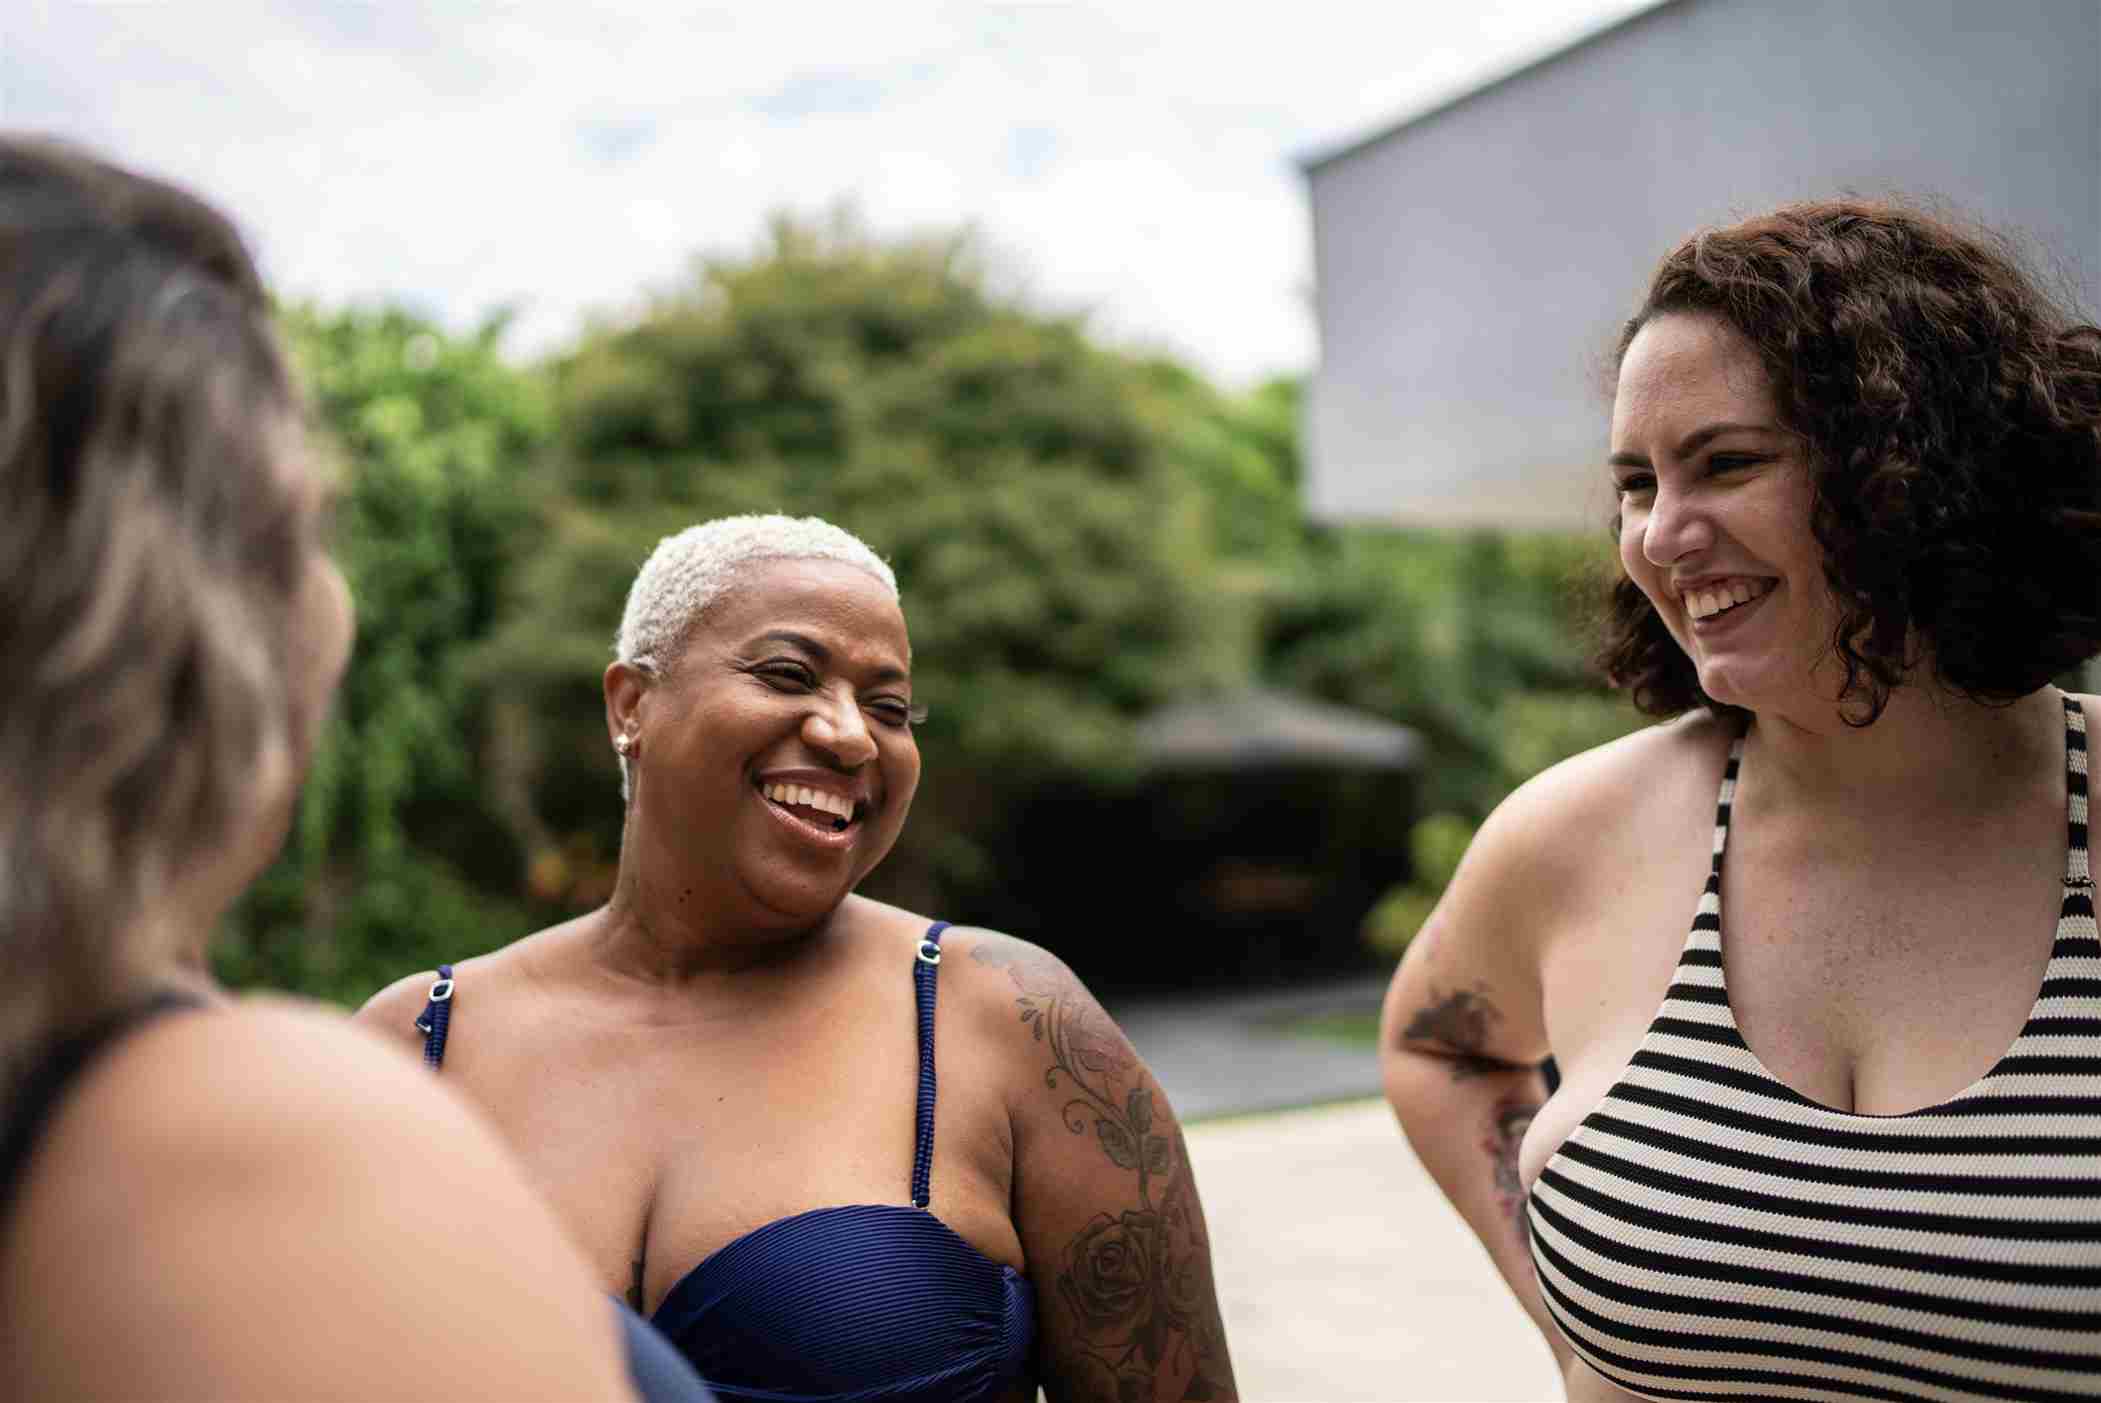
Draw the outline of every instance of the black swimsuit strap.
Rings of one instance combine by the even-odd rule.
[[[205,1001],[192,993],[164,989],[135,1004],[108,1014],[89,1026],[53,1044],[23,1082],[0,1135],[0,1225],[5,1222],[21,1180],[43,1134],[68,1090],[86,1073],[96,1059],[129,1034],[166,1013],[205,1006]]]
[[[930,1177],[934,1138],[934,1115],[936,1098],[935,1035],[936,978],[941,956],[940,938],[950,923],[934,922],[916,950],[914,968],[915,1000],[918,1020],[919,1072],[916,1113],[916,1141],[910,1200],[915,1207],[927,1208],[930,1201]]]

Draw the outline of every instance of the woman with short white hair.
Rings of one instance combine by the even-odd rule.
[[[363,1013],[411,1042],[494,1118],[606,1283],[667,1333],[724,1399],[1032,1400],[1040,1383],[1052,1398],[1234,1398],[1200,1208],[1179,1130],[1154,1078],[1066,966],[1034,946],[987,930],[959,929],[854,894],[901,832],[920,776],[909,640],[893,572],[863,541],[818,519],[747,515],[701,524],[662,541],[635,579],[604,685],[608,740],[623,773],[626,816],[617,886],[607,905],[481,958],[397,982]]]

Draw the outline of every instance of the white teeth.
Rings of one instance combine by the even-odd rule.
[[[771,783],[761,786],[762,797],[774,802],[810,807],[852,821],[853,804],[851,799],[802,786]]]
[[[1686,591],[1682,597],[1688,613],[1694,620],[1704,620],[1732,607],[1760,597],[1770,589],[1770,581],[1735,580],[1720,585]]]

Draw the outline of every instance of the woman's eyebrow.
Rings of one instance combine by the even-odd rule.
[[[753,639],[748,647],[767,642],[782,643],[800,650],[821,666],[830,664],[833,652],[825,645],[807,635],[792,630],[777,629],[767,631]],[[877,668],[870,676],[869,681],[876,686],[909,681],[909,674],[905,669],[893,666]]]
[[[809,636],[790,630],[778,629],[767,631],[755,637],[747,647],[752,647],[762,643],[771,642],[783,643],[803,651],[819,663],[830,662],[831,651],[825,646]]]
[[[1731,432],[1771,433],[1777,431],[1773,425],[1755,422],[1725,421],[1707,425],[1693,431],[1682,440],[1675,450],[1677,457],[1688,457],[1715,438]]]
[[[1693,454],[1717,437],[1733,432],[1774,433],[1779,431],[1775,425],[1753,422],[1725,421],[1705,425],[1689,433],[1675,448],[1673,456],[1682,458]],[[1612,454],[1606,461],[1614,466],[1647,468],[1651,465],[1647,456],[1636,451],[1624,450]]]

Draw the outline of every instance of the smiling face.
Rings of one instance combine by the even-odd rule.
[[[886,856],[902,828],[920,777],[920,759],[912,730],[909,642],[900,606],[881,582],[857,567],[824,560],[769,560],[746,566],[696,625],[668,675],[640,692],[628,716],[615,703],[615,726],[635,738],[633,833],[677,867],[679,891],[711,892],[711,900],[744,906],[764,925],[815,922],[829,913]]]
[[[1650,320],[1630,343],[1621,363],[1612,419],[1612,477],[1619,496],[1619,549],[1623,567],[1694,665],[1702,689],[1715,701],[1756,710],[1812,700],[1828,706],[1836,689],[1833,675],[1818,676],[1819,665],[1831,658],[1836,615],[1810,522],[1814,483],[1808,443],[1782,426],[1767,376],[1752,345],[1718,318],[1670,313]]]

